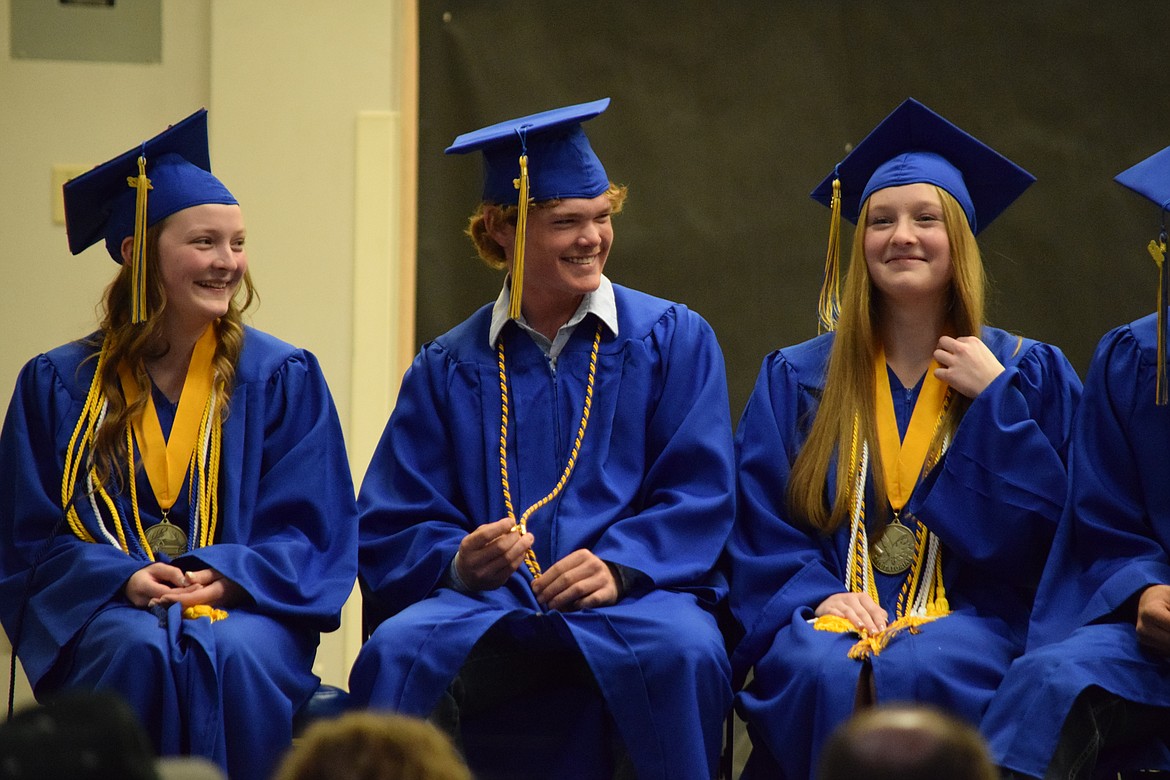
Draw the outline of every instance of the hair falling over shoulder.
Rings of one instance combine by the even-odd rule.
[[[849,517],[851,492],[858,464],[853,453],[854,426],[857,422],[858,452],[861,441],[876,442],[876,411],[873,363],[880,343],[880,324],[875,290],[869,275],[864,252],[864,236],[869,210],[866,202],[859,213],[842,294],[841,310],[825,374],[823,394],[804,443],[793,462],[787,490],[789,514],[796,520],[826,534],[834,531]],[[962,208],[951,195],[939,188],[949,238],[953,275],[948,326],[958,335],[980,335],[984,322],[985,275],[979,250]],[[931,446],[935,452],[943,440],[953,435],[970,401],[957,393]],[[880,458],[870,457],[870,482],[875,501],[866,515],[879,516],[888,509]],[[836,467],[836,483],[825,490],[833,463]]]
[[[128,423],[143,414],[152,383],[145,367],[148,361],[164,355],[170,347],[162,334],[163,317],[166,309],[166,296],[159,271],[159,236],[166,223],[165,219],[148,229],[146,239],[147,321],[134,325],[130,318],[131,278],[130,264],[124,263],[106,291],[103,303],[103,314],[95,348],[100,347],[106,354],[100,379],[101,391],[108,404],[107,410],[95,434],[95,443],[91,454],[95,477],[100,484],[110,484],[111,479],[121,489],[127,453],[126,429]],[[244,334],[242,314],[257,297],[249,273],[245,272],[242,282],[225,315],[216,322],[218,344],[213,361],[217,406],[222,420],[227,418],[228,404]],[[138,400],[132,405],[127,405],[122,393],[118,367],[123,364],[128,365],[140,389]]]

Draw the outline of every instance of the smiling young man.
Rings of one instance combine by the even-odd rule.
[[[484,152],[484,198],[467,231],[487,264],[508,272],[498,299],[423,349],[404,379],[399,399],[361,488],[361,568],[373,608],[383,620],[355,662],[350,687],[359,701],[416,715],[434,714],[462,743],[476,777],[550,776],[571,777],[709,778],[715,773],[723,720],[731,701],[729,662],[712,610],[724,591],[710,573],[733,523],[733,481],[731,427],[722,354],[709,324],[687,308],[612,283],[603,275],[614,239],[613,217],[622,207],[627,191],[611,183],[580,125],[607,108],[607,99],[509,121],[459,137],[448,152]]]

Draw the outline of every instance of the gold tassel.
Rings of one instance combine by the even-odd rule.
[[[833,196],[830,209],[832,214],[828,223],[828,250],[825,256],[825,279],[820,285],[820,300],[817,306],[817,316],[819,320],[817,327],[818,333],[825,333],[837,330],[837,318],[841,309],[841,179],[833,179]]]
[[[213,622],[228,618],[228,613],[224,610],[214,608],[209,605],[194,605],[183,610],[182,615],[183,619],[196,619],[202,617],[207,617]]]
[[[860,640],[849,650],[848,657],[854,660],[863,660],[867,658],[878,656],[888,645],[893,638],[904,631],[914,634],[920,633],[921,626],[932,621],[936,617],[905,616],[895,621],[878,633],[871,635],[862,634]]]
[[[514,181],[514,185],[519,190],[518,207],[513,264],[511,276],[511,295],[509,305],[509,319],[516,319],[520,317],[524,267],[524,255],[529,194],[529,182],[526,153],[519,158],[520,178]]]
[[[136,188],[135,220],[132,250],[132,298],[131,303],[132,313],[131,320],[134,325],[146,321],[145,234],[147,226],[147,191],[153,187],[146,175],[146,160],[144,156],[139,156],[138,161],[138,177],[127,177],[128,186]]]
[[[1168,402],[1167,370],[1165,336],[1165,312],[1168,282],[1167,277],[1168,271],[1165,261],[1167,246],[1167,235],[1164,230],[1157,241],[1151,240],[1147,248],[1158,269],[1159,280],[1157,295],[1157,352],[1156,375],[1156,391],[1155,404],[1164,407]]]
[[[839,633],[847,633],[854,632],[864,636],[864,631],[858,628],[848,619],[837,615],[827,614],[814,618],[812,625],[815,630]]]
[[[837,633],[856,633],[859,639],[848,652],[847,657],[854,660],[862,660],[879,655],[897,635],[906,632],[913,634],[920,633],[922,626],[948,614],[944,598],[941,605],[936,602],[926,616],[907,615],[896,620],[884,629],[872,634],[856,626],[846,618],[834,615],[823,615],[814,619],[812,625],[815,630]]]
[[[829,239],[825,265],[825,271],[818,306],[818,333],[835,331],[840,308],[840,285],[839,281],[840,269],[840,236],[841,206],[840,179],[835,177],[832,185],[833,191],[831,202],[831,219]]]
[[[933,582],[933,599],[927,606],[926,614],[928,618],[944,617],[950,614],[949,602],[946,596],[945,588],[943,580],[941,554],[935,558],[935,572]]]

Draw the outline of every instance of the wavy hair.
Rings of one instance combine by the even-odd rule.
[[[162,334],[162,319],[166,311],[167,301],[160,271],[159,237],[168,221],[164,218],[146,231],[147,320],[139,324],[131,323],[131,264],[123,263],[117,275],[107,288],[103,299],[100,329],[92,344],[107,352],[99,385],[108,405],[107,411],[96,431],[92,453],[95,475],[101,484],[108,484],[111,476],[121,488],[123,473],[120,465],[126,462],[126,426],[144,413],[151,382],[145,366],[148,361],[165,355],[171,347]],[[244,334],[242,314],[257,297],[249,272],[246,271],[229,304],[227,313],[212,325],[217,328],[218,343],[212,362],[215,375],[214,390],[220,419],[226,419],[231,392]],[[122,393],[118,367],[124,363],[129,367],[139,387],[139,397],[133,405],[127,405]]]

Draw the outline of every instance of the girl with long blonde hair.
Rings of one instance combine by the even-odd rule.
[[[820,310],[823,335],[769,355],[737,430],[738,520],[729,545],[732,608],[745,632],[732,657],[738,683],[753,676],[736,700],[754,744],[744,777],[813,777],[824,740],[858,706],[901,699],[945,707],[975,724],[1011,660],[1021,652],[1034,590],[1065,497],[1065,450],[1081,383],[1065,357],[1055,348],[984,324],[984,271],[975,236],[1032,182],[1032,176],[915,100],[908,100],[864,138],[812,195],[832,209],[833,227]],[[836,282],[840,215],[857,224],[843,289]]]

